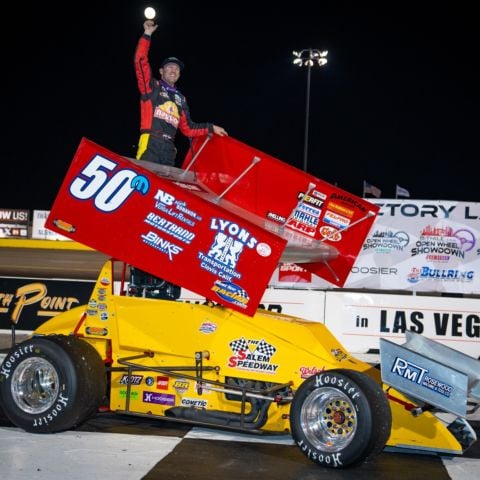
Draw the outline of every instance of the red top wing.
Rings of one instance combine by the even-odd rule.
[[[216,136],[194,139],[193,149],[197,154],[187,156],[182,169],[127,159],[83,138],[46,221],[47,228],[231,308],[253,315],[279,262],[299,263],[305,268],[336,285],[343,286],[378,211],[379,207],[231,138]]]
[[[281,261],[301,264],[305,268],[337,286],[343,286],[379,210],[378,206],[302,171],[230,137],[220,137],[215,135],[211,138],[198,138],[193,141],[193,148],[184,161],[183,168],[193,172],[201,183],[226,200],[255,214],[264,221],[264,228],[273,231],[289,241]],[[321,251],[329,246],[331,252]]]

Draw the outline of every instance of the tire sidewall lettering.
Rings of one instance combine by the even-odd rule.
[[[319,452],[308,447],[303,440],[301,440],[296,442],[298,446],[307,457],[308,458],[316,463],[327,466],[331,466],[337,468],[343,466],[341,458],[343,453],[327,454],[319,453]]]
[[[24,349],[21,345],[13,352],[7,357],[6,356],[4,360],[0,367],[0,383],[8,379],[9,379],[12,370],[15,366],[18,360],[20,360],[34,351],[34,344],[29,344]]]
[[[328,386],[340,389],[354,401],[360,397],[360,393],[355,385],[349,380],[331,373],[326,373],[322,372],[322,373],[315,375],[315,381],[312,387],[312,391],[317,388]]]

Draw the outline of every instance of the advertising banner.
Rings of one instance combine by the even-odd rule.
[[[64,240],[69,241],[70,239],[64,236],[45,228],[45,222],[49,214],[49,210],[34,210],[33,213],[31,237],[31,239],[54,240]]]
[[[453,349],[460,351],[475,358],[480,358],[480,299],[445,298],[441,297],[351,292],[335,292],[331,291],[326,294],[325,315],[325,324],[350,352],[363,353],[379,349],[379,339],[384,338],[399,344],[405,343],[405,333],[408,329]]]
[[[0,238],[28,238],[29,216],[29,210],[11,209],[6,209],[2,208],[0,211]]]
[[[5,277],[0,277],[0,330],[9,330],[13,324],[17,331],[32,331],[48,319],[77,306],[87,304],[93,287],[95,283],[94,281],[33,279],[20,279]]]
[[[374,202],[382,208],[348,279],[346,286],[390,290],[397,289],[422,292],[441,292],[471,294],[480,293],[480,203],[443,201],[374,199]]]

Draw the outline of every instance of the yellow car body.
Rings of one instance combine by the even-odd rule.
[[[88,305],[70,310],[44,323],[36,330],[35,335],[75,335],[94,346],[109,369],[109,408],[115,412],[174,420],[168,413],[174,407],[189,407],[195,410],[241,413],[245,406],[240,392],[229,394],[229,382],[232,390],[240,385],[238,378],[266,388],[278,386],[278,398],[271,401],[266,420],[260,431],[281,434],[290,433],[290,399],[306,379],[320,372],[335,369],[348,369],[365,373],[381,383],[380,370],[350,355],[325,325],[282,314],[261,310],[251,317],[218,305],[201,305],[173,301],[115,295],[110,292],[113,281],[111,265],[107,261],[99,277]],[[452,454],[462,454],[462,446],[445,424],[428,410],[417,416],[412,415],[414,404],[402,394],[384,385],[392,413],[391,431],[385,446]],[[235,353],[231,343],[245,341],[249,348],[241,354]],[[181,419],[201,424],[210,423],[201,416]],[[270,346],[268,353],[257,353],[259,343]]]

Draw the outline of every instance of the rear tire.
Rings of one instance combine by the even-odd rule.
[[[51,433],[67,430],[78,426],[97,412],[106,392],[106,377],[104,364],[98,352],[87,342],[72,336],[55,335],[46,337],[36,337],[14,346],[6,356],[0,368],[0,400],[4,413],[14,425],[32,433]]]
[[[290,420],[293,439],[302,451],[308,458],[321,466],[335,468],[344,468],[358,463],[367,461],[382,451],[390,435],[392,418],[388,400],[380,384],[364,373],[351,370],[338,369],[323,372],[307,379],[296,392],[291,407]]]

